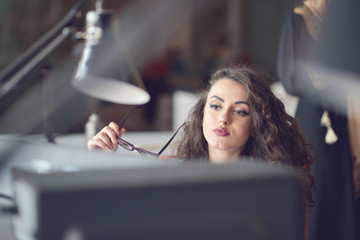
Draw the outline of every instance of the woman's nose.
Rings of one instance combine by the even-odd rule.
[[[226,125],[228,125],[230,122],[230,113],[231,115],[230,111],[224,110],[220,112],[219,119],[218,118],[219,123]]]

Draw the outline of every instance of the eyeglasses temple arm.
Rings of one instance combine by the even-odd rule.
[[[168,146],[172,141],[179,131],[185,124],[185,121],[176,131],[174,134],[165,145],[159,152],[157,155],[160,156],[162,153]]]
[[[130,109],[127,113],[119,126],[119,129],[121,129],[125,122],[128,117],[132,111],[137,109],[143,106],[144,105],[140,105],[135,107]]]

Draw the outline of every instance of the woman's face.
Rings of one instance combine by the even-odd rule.
[[[243,86],[233,80],[227,79],[220,79],[212,86],[208,94],[206,103],[204,109],[203,122],[202,120],[204,138],[207,140],[210,159],[216,156],[216,158],[227,157],[238,158],[240,154],[244,149],[251,134],[252,125],[251,110],[247,100],[247,93]]]

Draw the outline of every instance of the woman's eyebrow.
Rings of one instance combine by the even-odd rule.
[[[210,99],[213,98],[215,98],[222,102],[224,102],[224,99],[216,95],[214,95],[210,97]],[[235,104],[244,104],[249,105],[249,103],[245,101],[236,101]]]
[[[210,100],[211,98],[215,98],[219,100],[220,101],[224,102],[224,99],[218,96],[214,95],[211,97],[210,96]]]
[[[236,101],[235,104],[244,104],[249,105],[249,103],[245,101]]]

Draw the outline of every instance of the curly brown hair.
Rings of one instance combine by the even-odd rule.
[[[316,151],[312,144],[307,144],[296,120],[285,112],[284,104],[274,95],[269,85],[272,81],[271,76],[265,72],[248,65],[238,65],[221,68],[212,74],[209,83],[200,93],[200,98],[190,114],[187,122],[184,126],[183,135],[177,150],[177,156],[182,159],[192,161],[209,161],[208,149],[208,145],[202,131],[202,121],[208,93],[215,82],[221,79],[231,79],[242,85],[245,89],[248,96],[247,100],[251,109],[253,130],[252,128],[252,135],[248,141],[244,150],[241,155],[253,160],[256,159],[262,159],[273,164],[284,165],[303,171],[308,181],[308,206],[314,206],[314,202],[312,198],[311,189],[315,187],[315,180],[310,172],[310,168],[315,159]]]

